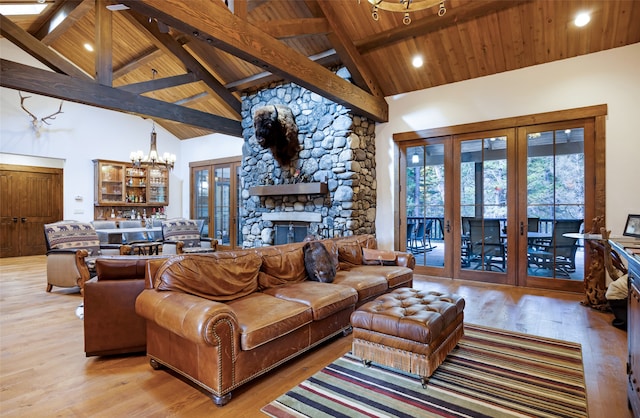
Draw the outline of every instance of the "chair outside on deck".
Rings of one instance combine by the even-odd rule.
[[[82,294],[85,283],[95,271],[95,258],[106,253],[118,255],[120,251],[107,248],[101,249],[99,238],[92,224],[70,220],[61,221],[44,225],[44,232],[47,251],[47,292],[51,292],[53,286],[62,287],[72,287],[79,286]]]
[[[168,254],[199,253],[216,251],[218,242],[216,239],[201,237],[200,232],[200,226],[196,220],[184,219],[176,219],[174,220],[167,220],[162,222],[163,242],[163,253]]]
[[[491,270],[492,266],[504,271],[506,267],[506,250],[500,234],[501,229],[499,220],[473,218],[469,219],[470,262],[477,261],[476,269]]]
[[[530,266],[534,265],[539,269],[555,271],[563,275],[568,276],[576,270],[575,257],[578,246],[577,243],[578,239],[564,236],[564,234],[571,233],[579,233],[583,220],[555,220],[553,230],[551,241],[540,243],[530,249],[528,256]]]

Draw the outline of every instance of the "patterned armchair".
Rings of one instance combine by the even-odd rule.
[[[200,226],[196,220],[180,219],[162,221],[163,245],[163,254],[174,254],[193,253],[212,252],[216,251],[218,240],[200,236]]]
[[[84,284],[90,277],[95,268],[95,258],[102,253],[98,236],[92,224],[67,220],[44,225],[44,232],[47,249],[47,286],[46,291],[50,292],[54,286],[63,287],[72,287],[79,286],[83,293]],[[105,250],[105,253],[120,254],[118,249]]]

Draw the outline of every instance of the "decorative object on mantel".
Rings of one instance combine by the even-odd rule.
[[[270,105],[257,108],[254,112],[253,120],[256,139],[258,143],[261,147],[270,149],[275,159],[283,166],[289,165],[300,149],[300,145],[298,139],[298,128],[291,108],[283,105]]]
[[[443,16],[447,11],[444,4],[445,0],[368,0],[368,2],[372,4],[372,12],[371,12],[373,20],[378,21],[379,19],[379,9],[394,12],[400,12],[404,13],[403,22],[405,25],[409,25],[412,21],[408,12],[422,10],[439,5],[438,16]]]
[[[58,111],[48,116],[39,119],[24,106],[24,101],[32,96],[23,96],[19,90],[20,103],[21,107],[25,112],[31,116],[32,120],[32,127],[38,136],[43,125],[44,124],[51,125],[47,120],[49,119],[54,120],[58,114],[65,113],[60,109],[62,109],[63,101],[61,101]]]

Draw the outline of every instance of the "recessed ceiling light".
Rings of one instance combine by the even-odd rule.
[[[414,56],[412,60],[412,64],[415,68],[419,68],[422,67],[423,63],[423,60],[421,56],[417,55],[415,56]]]
[[[590,19],[590,14],[586,12],[580,12],[576,17],[574,21],[575,25],[579,27],[582,27],[589,23]]]
[[[0,14],[7,16],[30,15],[38,15],[48,6],[45,2],[41,4],[0,4]]]
[[[88,43],[86,43],[85,42],[84,47],[87,51],[92,52],[94,51],[94,49],[92,45]]]

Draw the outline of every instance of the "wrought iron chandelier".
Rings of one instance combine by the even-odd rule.
[[[372,4],[372,17],[375,21],[379,21],[379,10],[384,10],[394,12],[400,12],[404,13],[403,24],[408,25],[412,22],[409,13],[415,11],[422,10],[439,5],[438,16],[443,16],[447,11],[444,4],[445,0],[436,0],[438,1],[430,0],[368,0],[368,2]]]
[[[168,169],[173,169],[176,161],[176,155],[165,152],[161,158],[157,150],[156,141],[157,137],[155,129],[155,121],[153,123],[150,140],[150,152],[145,156],[141,150],[131,152],[130,159],[135,167],[163,165]]]
[[[130,159],[134,167],[163,165],[168,169],[173,169],[176,161],[176,155],[165,152],[161,158],[158,152],[156,144],[157,136],[155,129],[155,120],[153,122],[150,140],[150,152],[145,156],[141,150],[130,152]],[[158,70],[152,68],[152,80],[154,80]]]

